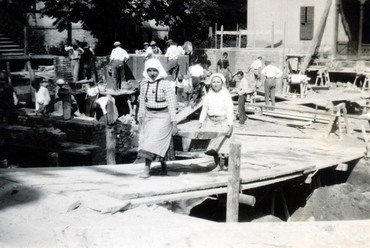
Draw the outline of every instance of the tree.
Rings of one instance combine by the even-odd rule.
[[[145,21],[154,20],[159,24],[170,26],[170,35],[181,42],[186,39],[199,41],[203,40],[207,40],[208,31],[208,27],[213,25],[214,21],[222,18],[220,7],[227,5],[227,1],[223,6],[216,3],[223,0],[115,0],[43,0],[45,7],[42,11],[43,14],[55,18],[54,24],[61,30],[66,30],[73,23],[81,22],[83,28],[90,31],[98,40],[104,54],[108,52],[112,45],[113,41],[118,40],[124,43],[124,46],[129,49],[135,49],[141,38],[136,29],[139,26]],[[245,0],[232,0],[232,2],[245,2]]]

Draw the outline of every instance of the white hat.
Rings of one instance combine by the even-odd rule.
[[[66,82],[62,79],[58,79],[56,82],[57,85],[64,85],[65,83]]]
[[[115,41],[113,45],[116,46],[121,46],[121,43],[118,41],[116,41],[116,43]]]

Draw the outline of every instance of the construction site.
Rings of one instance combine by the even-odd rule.
[[[370,38],[366,21],[370,4],[365,0],[354,3],[348,0],[308,1],[299,0],[290,6],[288,1],[250,0],[248,4],[248,30],[227,31],[215,25],[214,29],[215,47],[195,50],[191,56],[199,58],[203,67],[211,74],[216,72],[217,62],[225,51],[229,54],[231,72],[244,71],[246,80],[254,80],[253,74],[248,72],[249,66],[259,55],[283,70],[285,77],[277,82],[275,106],[266,105],[263,87],[257,89],[255,96],[245,103],[246,124],[239,124],[237,87],[229,88],[234,104],[234,122],[226,171],[214,171],[214,158],[205,154],[207,144],[222,133],[201,131],[197,126],[203,104],[202,100],[194,106],[185,103],[176,113],[178,130],[170,146],[167,176],[161,175],[161,162],[153,162],[148,179],[138,177],[145,164],[135,161],[138,150],[138,125],[130,114],[127,103],[131,96],[138,93],[138,85],[142,79],[145,56],[132,52],[126,66],[131,78],[122,83],[122,89],[116,89],[109,65],[109,56],[96,56],[94,62],[95,73],[94,80],[105,83],[101,95],[113,95],[120,118],[110,125],[81,114],[71,114],[70,98],[64,98],[61,106],[48,116],[37,115],[34,110],[34,92],[30,82],[36,78],[56,80],[64,79],[72,89],[71,94],[76,100],[80,113],[84,113],[87,80],[73,81],[71,62],[66,56],[53,55],[25,54],[23,48],[8,47],[12,39],[0,33],[0,118],[0,247],[367,247],[370,240],[370,127]],[[192,61],[187,54],[179,58],[179,72],[185,76]],[[265,6],[279,11],[283,16],[256,13]],[[6,104],[10,92],[16,95],[19,103],[15,106]],[[296,27],[295,20],[302,25],[299,42],[294,42]],[[235,47],[224,47],[226,38],[236,39]],[[158,54],[157,59],[166,67],[167,57]],[[297,10],[297,15],[287,15],[289,8]],[[241,47],[243,38],[248,37],[247,47]],[[355,10],[360,13],[356,18],[351,15]],[[55,85],[51,83],[48,87],[51,93]]]

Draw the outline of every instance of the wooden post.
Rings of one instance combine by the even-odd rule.
[[[240,45],[238,44],[240,44],[238,40],[239,36],[240,35],[235,35],[236,37],[236,46],[237,44],[239,49],[240,49]],[[239,30],[238,23],[236,26],[236,30],[238,33]]]
[[[241,144],[236,144],[230,143],[230,151],[229,158],[230,160],[229,165],[227,199],[226,222],[238,222],[239,202],[240,180],[240,164],[241,148]]]
[[[221,32],[220,45],[220,49],[224,48],[223,47],[223,37],[224,27],[225,26],[221,25]]]
[[[333,51],[332,49],[333,57],[335,58],[337,57],[338,43],[338,32],[339,14],[339,10],[340,6],[338,2],[338,0],[333,0],[335,1],[335,5],[334,22],[334,30]]]
[[[71,105],[72,101],[71,96],[71,92],[67,89],[61,88],[60,90],[59,88],[59,93],[58,93],[62,99],[63,107],[63,118],[64,120],[68,120],[72,118],[71,109]]]
[[[6,65],[7,81],[8,85],[12,85],[11,78],[11,72],[10,65],[10,61],[6,61]]]
[[[111,165],[116,164],[115,154],[116,152],[116,137],[115,132],[113,127],[108,127],[107,125],[106,132],[106,161],[108,165]]]
[[[68,120],[71,119],[72,115],[71,114],[71,94],[65,93],[67,94],[63,94],[63,99],[62,97],[63,105],[63,118],[64,120]]]
[[[359,26],[358,43],[358,57],[361,57],[362,41],[363,31],[364,13],[364,5],[366,0],[360,0],[360,11]]]
[[[24,49],[23,47],[24,51],[24,55],[25,53],[27,56],[28,52],[28,27],[25,26],[23,30],[24,40]]]
[[[239,30],[239,36],[238,43],[239,41],[238,46],[239,50],[241,47],[241,42],[242,34],[241,36],[241,31],[239,28],[238,32]]]
[[[274,22],[272,22],[271,37],[271,48],[274,48]]]
[[[215,47],[217,50],[217,23],[215,23]]]

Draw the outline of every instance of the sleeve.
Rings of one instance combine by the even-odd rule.
[[[114,53],[114,49],[112,49],[110,56],[110,63],[112,61]]]
[[[145,102],[145,94],[144,85],[146,84],[142,83],[140,87],[139,104],[139,106],[138,117],[141,118],[144,116]]]
[[[169,47],[166,52],[164,56],[167,57],[169,57],[169,53],[170,47]]]
[[[233,125],[233,108],[234,108],[231,96],[228,92],[226,95],[225,93],[225,99],[226,97],[225,101],[227,110],[227,119],[228,125]]]
[[[175,93],[172,89],[171,87],[172,87],[169,81],[165,80],[163,80],[162,83],[164,83],[164,92],[168,106],[169,111],[171,119],[171,121],[177,121],[176,116],[176,105],[177,105]]]
[[[261,75],[266,76],[266,67],[261,70]]]
[[[208,108],[208,95],[207,95],[204,97],[202,109],[200,115],[199,119],[199,123],[203,123],[205,120],[207,116],[209,106]]]
[[[276,67],[276,76],[274,77],[278,78],[282,77],[282,73],[283,74],[281,70],[280,69]]]
[[[63,49],[66,49],[64,50],[68,52],[73,48],[71,46],[67,46]]]

